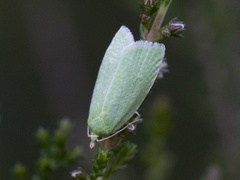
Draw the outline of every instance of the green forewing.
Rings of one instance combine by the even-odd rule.
[[[143,41],[134,42],[132,34],[124,25],[116,34],[106,52],[98,74],[91,103],[88,121],[88,126],[93,133],[97,135],[107,135],[113,133],[124,125],[132,116],[137,110],[149,92],[158,74],[160,65],[164,56],[165,48],[162,44]]]
[[[130,30],[125,27],[123,25],[115,35],[106,52],[103,58],[103,59],[98,75],[93,94],[91,102],[89,115],[88,120],[88,124],[90,129],[94,132],[95,126],[96,123],[97,128],[101,129],[105,129],[103,122],[99,122],[98,118],[102,112],[101,113],[103,105],[103,104],[107,94],[108,88],[114,77],[116,67],[118,66],[120,58],[120,53],[123,49],[125,47],[134,42],[133,36],[132,36]]]

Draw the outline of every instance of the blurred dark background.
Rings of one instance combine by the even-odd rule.
[[[139,36],[140,9],[138,0],[128,1],[92,0],[94,1],[70,0],[31,1],[23,0],[1,0],[0,5],[0,180],[10,179],[10,169],[17,161],[32,167],[37,156],[37,147],[34,141],[34,133],[40,126],[52,129],[56,127],[60,118],[69,117],[75,125],[70,141],[69,146],[81,145],[85,149],[86,158],[74,167],[81,166],[89,170],[92,161],[88,146],[89,141],[86,136],[86,123],[91,96],[100,63],[106,49],[115,33],[122,24],[129,27],[137,40]],[[169,154],[164,158],[155,157],[155,161],[163,162],[165,169],[159,169],[165,176],[156,175],[154,179],[186,180],[205,179],[212,180],[223,179],[240,180],[240,92],[239,29],[240,25],[239,16],[240,1],[230,0],[226,2],[222,0],[211,0],[193,1],[173,1],[166,16],[165,23],[177,16],[187,24],[184,39],[171,38],[166,43],[167,50],[166,55],[170,71],[154,88],[150,96],[143,105],[145,122],[140,125],[136,136],[130,137],[139,144],[139,155],[131,163],[128,169],[118,173],[119,179],[151,179],[146,164],[150,154],[143,152],[149,138],[146,128],[154,108],[159,107],[159,111],[167,104],[167,111],[170,115],[167,123],[163,120],[165,116],[159,118],[159,122],[165,122],[165,126],[161,126],[165,134],[154,143],[164,142],[160,148],[152,143],[154,151]],[[71,179],[67,171],[65,179]]]

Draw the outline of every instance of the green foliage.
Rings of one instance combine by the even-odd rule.
[[[26,180],[27,178],[27,168],[23,165],[19,163],[16,163],[12,169],[12,173],[14,177],[14,179],[21,180]]]
[[[114,173],[118,170],[127,167],[126,163],[133,158],[137,151],[137,147],[136,145],[129,142],[124,142],[112,150],[106,152],[104,153],[108,153],[109,159],[107,165],[103,171],[103,179],[107,179],[110,175]],[[94,165],[98,165],[96,164],[94,163]]]
[[[182,33],[185,29],[185,25],[182,21],[178,21],[177,18],[172,19],[168,24],[163,27],[161,27],[167,11],[172,1],[173,0],[160,0],[162,1],[156,0],[144,0],[140,5],[142,11],[141,18],[140,29],[140,33],[141,39],[146,40],[159,42],[163,42],[163,41],[171,36],[178,37],[183,37]]]
[[[160,1],[152,0],[154,1],[147,0],[140,2],[140,7],[142,12],[141,16],[140,31],[140,38],[144,40],[146,40],[148,36],[148,34],[150,30],[157,13],[160,6]]]
[[[160,6],[160,1],[155,1],[156,0],[152,1],[143,1],[140,3],[140,7],[142,12],[141,17],[141,23],[144,27],[144,29],[149,29],[157,13]]]
[[[78,180],[105,180],[107,179],[118,170],[122,169],[127,167],[127,162],[133,158],[137,152],[137,146],[134,144],[127,141],[127,142],[122,143],[111,150],[99,149],[97,154],[93,162],[92,169],[93,172],[89,175],[78,169],[78,173],[77,174],[75,170],[72,174],[73,177]]]
[[[53,175],[54,172],[57,172],[66,168],[72,163],[78,160],[81,155],[81,151],[80,147],[75,147],[67,150],[66,145],[67,140],[70,134],[71,128],[72,130],[72,125],[68,119],[61,120],[59,128],[55,132],[51,132],[43,128],[39,128],[36,134],[36,139],[40,149],[39,157],[36,163],[36,166],[34,170],[34,175],[27,174],[27,168],[20,164],[17,164],[13,167],[12,172],[14,179],[19,180],[24,180],[30,178],[36,180],[41,180],[50,179]]]
[[[162,180],[167,179],[168,176],[173,164],[173,159],[167,147],[167,143],[170,135],[172,131],[172,126],[171,121],[173,112],[169,100],[165,97],[161,97],[156,99],[153,103],[151,107],[150,116],[145,126],[146,136],[146,144],[143,149],[140,153],[145,165],[146,173],[146,179],[157,180]],[[146,158],[146,154],[148,154],[148,158]]]

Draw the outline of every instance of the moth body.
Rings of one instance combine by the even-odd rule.
[[[106,52],[99,70],[92,98],[89,112],[88,123],[89,129],[96,139],[97,136],[106,137],[118,131],[134,114],[140,106],[152,87],[157,76],[165,53],[165,46],[162,44],[145,41],[134,41],[132,34],[128,28],[123,25],[115,35]]]

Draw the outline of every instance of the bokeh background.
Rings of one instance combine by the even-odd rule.
[[[64,117],[69,117],[75,126],[69,142],[69,146],[82,145],[86,158],[69,169],[81,166],[89,171],[92,155],[88,147],[89,142],[86,136],[86,121],[92,92],[100,63],[107,47],[115,33],[122,24],[131,28],[136,40],[139,36],[140,9],[138,0],[124,1],[96,0],[88,1],[78,0],[0,0],[0,180],[10,179],[10,169],[17,161],[32,167],[38,153],[36,144],[34,140],[34,132],[41,126],[50,129],[57,127],[59,120]],[[115,179],[151,179],[188,180],[203,179],[212,180],[223,179],[236,180],[240,179],[240,81],[239,40],[240,14],[239,10],[240,2],[235,0],[223,1],[224,0],[180,1],[174,0],[166,16],[165,23],[175,17],[185,21],[187,30],[183,39],[171,38],[166,43],[167,50],[166,55],[170,72],[154,86],[153,90],[143,106],[143,116],[145,120],[139,127],[135,136],[130,136],[133,142],[139,144],[139,154],[130,164],[127,170],[119,172]],[[70,179],[68,170],[62,179]],[[156,135],[152,134],[153,128],[157,131]]]

